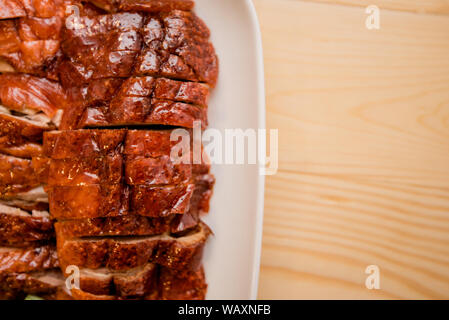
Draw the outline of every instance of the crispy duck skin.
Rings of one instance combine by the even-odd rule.
[[[172,130],[151,131],[147,130],[77,130],[45,132],[44,137],[44,149],[50,160],[50,170],[48,188],[52,215],[58,219],[76,219],[95,218],[134,214],[152,217],[162,217],[175,214],[207,212],[209,199],[213,185],[213,177],[208,175],[209,165],[172,164],[169,155],[172,147],[179,141],[170,141]],[[202,175],[206,171],[206,176],[199,178],[195,175]],[[186,218],[183,223],[194,223]],[[125,157],[123,167],[121,155]],[[123,175],[125,184],[120,179]]]
[[[31,164],[31,160],[14,157],[0,154],[0,180],[2,185],[12,185],[17,184],[27,186],[35,186],[39,185],[38,181],[34,176],[34,171]]]
[[[215,86],[218,74],[218,60],[212,45],[208,40],[210,33],[207,27],[194,13],[175,10],[148,19],[144,22],[142,15],[135,13],[119,13],[93,17],[80,17],[79,22],[84,28],[67,27],[63,29],[61,49],[68,58],[59,66],[61,79],[65,87],[75,87],[82,83],[86,83],[92,80],[113,77],[129,77],[133,75],[147,75],[202,82]]]
[[[64,9],[64,4],[68,4],[70,1],[60,0],[0,0],[0,19],[8,19],[27,16],[30,17],[46,18],[50,18],[56,15],[60,15]]]
[[[165,12],[175,10],[182,10],[189,11],[193,9],[194,5],[194,0],[88,0],[93,4],[104,10],[109,12],[124,11],[134,11],[151,12]]]
[[[204,271],[204,269],[201,265],[197,270],[189,271],[178,271],[173,269],[162,267],[159,268],[159,275],[156,286],[157,286],[156,290],[153,290],[154,286],[150,286],[152,292],[144,297],[138,297],[134,296],[135,299],[156,300],[201,300],[205,299],[207,288]],[[109,294],[107,288],[100,290],[96,289],[91,292],[82,289],[72,289],[70,294],[66,293],[60,296],[59,300],[69,300],[72,298],[78,300],[120,300],[127,298],[119,295],[113,295],[111,291]]]
[[[12,20],[0,20],[0,58],[7,62],[15,71],[45,76],[50,73],[50,65],[54,62],[60,47],[60,41],[56,39],[60,32],[56,28],[61,29],[62,21],[58,16],[50,19],[30,18],[23,18],[16,21]]]
[[[20,50],[21,39],[14,20],[4,20],[0,22],[0,55],[16,52]]]
[[[125,80],[114,78],[109,78],[94,80],[84,86],[77,88],[72,87],[69,91],[69,98],[72,102],[72,107],[67,109],[63,116],[61,129],[70,129],[97,126],[104,126],[130,124],[161,124],[182,126],[191,128],[194,121],[201,121],[207,124],[207,105],[209,94],[209,89],[207,85],[201,83],[177,81],[170,79],[147,77],[132,77]]]
[[[122,179],[122,166],[124,162],[121,154],[109,155],[100,158],[94,158],[86,160],[80,159],[50,159],[48,162],[48,179],[38,180],[48,183],[49,186],[80,186],[93,185],[120,184]],[[174,165],[167,155],[157,158],[144,158],[127,160],[125,164],[125,181],[128,185],[153,187],[155,185],[169,185],[187,183],[192,179],[192,165],[185,164]],[[41,167],[43,171],[35,167],[35,174],[43,176],[45,175],[46,164],[43,157],[36,157],[32,159],[37,166],[42,159]]]
[[[37,178],[37,179],[42,185],[46,185],[48,182],[49,170],[50,166],[50,162],[49,158],[42,156],[34,156],[31,161],[32,169],[33,167],[34,174]]]
[[[123,148],[123,144],[127,131],[125,130],[76,130],[74,131],[53,131],[44,133],[44,154],[51,159],[85,159],[100,158],[106,155],[121,153]]]
[[[0,154],[0,198],[7,200],[12,198],[16,195],[30,190],[40,185],[39,181],[35,174],[31,164],[31,160],[13,157]]]
[[[78,14],[81,16],[93,16],[105,13],[100,8],[74,0],[58,0],[54,1],[50,0],[27,0],[23,1],[19,0],[0,0],[0,19],[0,72],[16,72],[32,74],[37,76],[44,77],[54,80],[58,80],[58,73],[56,70],[62,57],[60,50],[60,32],[66,16],[72,13]],[[79,8],[76,12],[66,11],[66,7],[75,5]],[[9,20],[1,20],[7,18]]]
[[[11,207],[17,208],[22,210],[31,212],[34,211],[44,211],[48,212],[49,210],[48,201],[47,203],[30,200],[11,199],[9,200],[0,200],[0,204]]]
[[[118,297],[110,295],[98,295],[87,292],[80,289],[72,288],[69,294],[68,294],[72,299],[77,300],[106,300],[104,301],[111,300],[119,300]],[[64,299],[61,300],[71,300],[68,298]]]
[[[120,10],[127,11],[157,12],[169,12],[175,10],[180,10],[189,11],[193,9],[194,5],[194,0],[157,0],[153,1],[149,0],[119,0],[120,4]]]
[[[47,191],[49,199],[50,211],[53,218],[60,219],[77,219],[84,218],[111,217],[123,215],[129,212],[129,207],[128,203],[129,199],[127,188],[122,185],[89,185],[85,186],[60,186],[48,187]]]
[[[143,16],[137,13],[117,13],[117,14],[92,17],[81,17],[77,19],[77,23],[63,28],[61,48],[66,57],[65,61],[61,63],[61,79],[66,87],[72,86],[76,86],[94,79],[113,77],[127,77],[131,76],[131,70],[134,64],[135,58],[140,51],[141,45],[141,39],[139,32],[143,23]],[[66,78],[70,76],[70,80]]]
[[[209,87],[203,83],[179,81],[163,78],[156,78],[149,76],[144,76],[140,77],[131,77],[125,80],[120,78],[103,78],[90,81],[89,83],[79,87],[70,87],[69,90],[73,103],[81,102],[88,106],[97,104],[114,102],[118,103],[127,97],[131,97],[152,98],[177,102],[183,102],[206,107],[208,102],[209,94]],[[80,99],[84,101],[76,101]]]
[[[185,184],[160,186],[142,185],[129,186],[119,185],[92,185],[70,186],[51,186],[47,188],[51,213],[54,218],[63,220],[100,218],[105,217],[114,217],[134,214],[154,218],[165,217],[175,214],[182,215],[189,212],[193,214],[207,213],[209,209],[209,201],[215,179],[210,174],[194,178],[196,184]],[[188,217],[180,218],[179,224],[190,224],[194,222]]]
[[[186,183],[192,179],[192,165],[188,164],[174,164],[171,160],[169,156],[163,156],[156,158],[147,158],[141,157],[124,161],[122,154],[112,154],[101,157],[86,159],[49,159],[48,180],[48,186],[81,186],[92,185],[121,184],[123,175],[127,185],[139,186],[142,185],[150,187],[157,185],[169,185]],[[35,162],[43,158],[35,157]],[[36,173],[40,172],[39,168],[35,168]],[[41,164],[44,170],[45,164]],[[123,165],[125,168],[124,173],[123,171]]]
[[[127,184],[135,186],[140,185],[150,186],[155,185],[167,185],[183,183],[190,180],[192,176],[192,164],[174,164],[168,155],[155,158],[148,158],[142,157],[131,159],[126,159],[125,164],[125,180]]]
[[[97,127],[133,125],[165,125],[192,128],[195,121],[200,122],[204,127],[208,125],[207,114],[207,109],[194,105],[178,102],[137,97],[126,97],[119,103],[114,102],[109,105],[98,105],[85,108],[80,118],[78,120],[78,114],[74,115],[71,110],[66,113],[60,129],[67,129]]]
[[[4,273],[0,274],[0,291],[3,290],[10,292],[14,292],[16,296],[24,296],[28,294],[38,295],[40,296],[54,294],[64,283],[64,279],[59,269],[42,272],[22,273]]]
[[[143,297],[157,292],[157,280],[158,274],[157,265],[150,263],[128,270],[115,272],[105,268],[101,269],[88,269],[84,268],[80,269],[80,289],[86,292],[97,295],[115,295],[124,298],[134,298]]]
[[[112,184],[110,185],[120,184],[122,179],[122,172],[123,160],[122,155],[118,154],[114,155],[107,155],[101,158],[95,158],[87,160],[69,159],[54,159],[50,160],[47,184],[50,186],[77,186],[101,184]]]
[[[35,143],[30,142],[26,142],[24,143],[19,145],[11,146],[0,146],[0,152],[4,153],[5,154],[14,156],[22,158],[31,158],[35,156],[39,156],[42,152],[42,145]]]
[[[58,80],[58,75],[55,69],[59,55],[59,41],[55,40],[37,40],[33,41],[25,41],[21,43],[19,51],[2,54],[0,56],[1,68],[1,72],[13,71],[17,72],[30,74],[54,80]]]
[[[135,214],[151,217],[163,217],[175,214],[183,214],[189,211],[190,205],[190,200],[192,197],[195,187],[192,183],[187,185],[163,186],[148,186],[146,185],[130,186],[130,211]]]
[[[0,0],[0,19],[9,19],[21,17],[25,17],[27,13],[26,12],[21,0]]]
[[[63,220],[80,219],[90,219],[108,217],[116,217],[126,215],[137,215],[155,218],[166,217],[175,214],[181,215],[188,213],[195,215],[209,212],[209,200],[211,196],[214,182],[213,175],[203,175],[194,178],[195,184],[164,185],[166,186],[144,185],[127,186],[119,185],[91,185],[69,186],[51,186],[47,187],[51,213],[54,218]],[[179,217],[178,228],[184,229],[183,225],[190,225],[196,221],[190,217]]]
[[[155,158],[170,154],[171,150],[180,141],[172,141],[171,138],[172,130],[129,130],[126,136],[125,145],[123,153],[129,158],[142,157],[151,157]]]
[[[20,117],[1,110],[0,111],[0,152],[14,156],[24,158],[30,158],[34,156],[40,156],[43,150],[41,144],[44,131],[53,129],[52,125],[48,124],[46,117],[40,115],[35,117],[25,116]]]
[[[46,241],[53,239],[55,235],[54,234],[53,223],[50,219],[48,212],[37,212],[29,213],[23,210],[2,204],[0,204],[0,245],[7,246],[22,247],[39,245]]]
[[[198,214],[189,212],[183,215],[173,215],[161,218],[154,218],[137,215],[129,215],[114,217],[108,217],[84,219],[59,221],[55,223],[55,229],[64,234],[69,238],[94,237],[127,236],[142,236],[157,235],[165,233],[179,234],[197,226],[199,219]],[[183,216],[183,220],[179,219]]]
[[[130,197],[128,188],[121,185],[88,185],[84,186],[58,186],[48,187],[48,193],[51,213],[54,218],[63,220],[93,218],[106,217],[114,217],[123,215],[136,214],[151,217],[162,217],[174,214],[182,214],[188,211],[195,186],[193,185],[165,186],[161,187],[155,186],[150,187],[146,186],[137,186],[142,188],[132,191]]]
[[[67,99],[64,91],[59,83],[42,78],[21,74],[0,74],[0,102],[7,108],[23,114],[27,114],[31,115],[42,112],[50,118],[54,117],[59,109],[64,109],[67,103]]]
[[[213,45],[209,42],[210,32],[204,22],[193,13],[178,10],[174,10],[169,12],[160,14],[159,17],[154,17],[147,20],[143,29],[143,36],[145,45],[138,59],[134,72],[137,75],[153,75],[162,76],[170,78],[204,82],[214,87],[216,83],[218,75],[218,60]]]
[[[191,212],[198,214],[203,214],[209,212],[209,205],[213,192],[213,188],[215,184],[215,177],[210,174],[203,174],[194,176],[195,189],[192,197],[190,203]]]
[[[29,248],[18,248],[4,247],[0,248],[0,274],[7,273],[24,273],[42,271],[58,268],[59,265],[56,247],[52,245],[45,245],[45,246]]]
[[[200,223],[197,228],[193,230],[181,237],[174,237],[167,235],[140,237],[124,237],[92,238],[67,239],[65,234],[57,232],[57,241],[59,261],[63,271],[69,265],[76,265],[81,268],[97,269],[106,267],[112,270],[126,270],[144,265],[150,262],[159,264],[170,268],[195,270],[199,266],[204,245],[211,231],[204,223]]]
[[[54,16],[50,18],[45,18],[27,17],[29,18],[17,19],[19,35],[22,41],[50,40],[60,40],[60,31],[62,27],[63,23],[62,17]]]
[[[204,300],[207,292],[207,285],[203,267],[198,268],[198,270],[188,271],[179,271],[174,269],[162,267],[160,270],[159,283],[159,294],[158,299],[163,300]]]

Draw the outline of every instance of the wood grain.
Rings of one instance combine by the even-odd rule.
[[[369,31],[364,26],[364,8],[297,1],[255,0],[263,36],[267,97],[267,127],[279,129],[279,174],[267,178],[264,229],[259,299],[320,299],[449,298],[449,17],[389,11],[382,12],[381,30]],[[368,290],[365,286],[365,267],[379,265],[381,290]]]
[[[304,0],[308,1],[326,3],[347,5],[354,6],[359,6],[366,7],[370,5],[376,5],[382,9],[386,9],[404,11],[422,13],[445,14],[449,14],[449,0]]]

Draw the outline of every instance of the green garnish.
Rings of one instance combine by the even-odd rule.
[[[44,300],[43,298],[33,295],[29,295],[24,299],[27,300]]]

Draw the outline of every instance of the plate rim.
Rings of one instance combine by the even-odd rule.
[[[252,0],[244,0],[249,13],[249,17],[251,22],[252,30],[255,36],[255,41],[256,55],[255,59],[257,66],[257,91],[258,99],[257,103],[258,117],[258,129],[266,129],[266,111],[265,88],[264,65],[262,39],[260,26],[256,10]],[[250,300],[257,300],[260,271],[262,245],[263,227],[264,205],[265,176],[260,174],[259,173],[257,187],[258,185],[257,196],[256,219],[255,249],[253,261],[253,273],[251,283]]]

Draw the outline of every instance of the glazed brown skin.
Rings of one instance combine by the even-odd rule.
[[[95,274],[92,274],[92,270],[86,273],[84,269],[80,269],[80,289],[95,295],[115,295],[119,297],[132,299],[146,296],[152,294],[157,293],[158,270],[157,265],[149,263],[143,266],[123,272],[111,272],[108,270],[97,270]],[[97,274],[101,275],[103,276],[97,276]]]
[[[57,219],[75,219],[109,217],[133,214],[151,217],[161,217],[176,214],[207,212],[207,205],[213,185],[213,177],[207,176],[208,183],[204,184],[202,178],[194,178],[193,174],[209,173],[209,165],[172,164],[169,156],[171,149],[178,141],[170,141],[171,130],[152,131],[144,130],[78,130],[59,132],[46,132],[44,136],[44,151],[50,159],[48,189],[51,213]],[[183,222],[192,225],[192,219]]]
[[[18,158],[12,156],[8,156],[0,154],[0,198],[5,199],[9,199],[13,197],[18,193],[27,191],[40,185],[37,177],[34,172],[31,162],[31,160]]]
[[[40,271],[44,271],[57,268],[59,267],[58,257],[57,256],[56,247],[52,245],[46,245],[41,247],[20,249],[16,248],[11,248],[7,250],[1,247],[0,254],[0,273],[23,273]]]
[[[165,217],[175,214],[182,215],[186,213],[196,214],[208,212],[208,205],[215,179],[208,174],[195,179],[197,184],[184,184],[172,186],[162,186],[138,185],[129,187],[121,185],[93,185],[71,186],[50,186],[46,188],[49,195],[50,209],[53,217],[59,219],[87,219],[107,217],[115,217],[132,214],[154,218]],[[179,224],[193,224],[190,217],[180,218]]]
[[[193,9],[194,5],[194,1],[190,0],[157,0],[153,1],[143,0],[120,0],[120,9],[126,11],[132,11],[155,12],[167,12],[175,10],[180,10],[189,11]]]
[[[76,4],[80,16],[92,16],[104,13],[103,11],[89,4],[83,4],[79,1],[75,0],[0,0],[0,58],[5,61],[12,67],[15,72],[26,73],[48,78],[54,80],[58,80],[58,73],[56,69],[60,62],[62,55],[60,51],[60,32],[67,14],[65,10],[67,6]],[[4,43],[10,43],[7,47],[3,46]],[[10,41],[3,41],[8,37]],[[4,26],[10,26],[5,30]]]
[[[50,162],[47,182],[49,186],[77,186],[101,184],[120,184],[122,179],[122,172],[123,160],[122,155],[118,154],[113,155],[108,155],[101,158],[95,158],[87,160],[69,159],[52,159]]]
[[[215,181],[213,177],[209,175],[199,177],[196,185],[158,186],[150,186],[140,185],[131,187],[129,191],[119,185],[106,186],[96,185],[69,187],[48,187],[50,210],[54,218],[66,220],[75,219],[87,219],[136,215],[153,218],[166,217],[175,214],[183,215],[189,213],[195,217],[199,214],[209,212],[209,200],[212,194],[213,185]],[[177,227],[179,232],[197,223],[197,219],[190,217],[178,217]]]
[[[157,235],[165,233],[177,234],[188,230],[197,226],[199,219],[198,215],[191,212],[180,215],[173,215],[161,218],[154,218],[137,215],[129,215],[114,217],[108,217],[84,219],[60,221],[55,223],[55,229],[66,235],[66,238],[96,237],[117,236],[144,236]]]
[[[6,273],[0,274],[0,289],[6,290],[10,292],[14,292],[18,295],[25,294],[25,295],[29,294],[40,295],[47,295],[55,293],[63,282],[63,278],[58,268],[54,270],[50,270],[47,272],[25,273]],[[42,281],[40,278],[46,275],[51,275],[55,280],[55,284]]]
[[[150,100],[146,98],[136,97],[125,97],[120,103],[114,102],[114,104],[93,106],[85,108],[79,119],[79,114],[73,114],[70,109],[64,116],[61,129],[66,129],[98,127],[134,125],[162,125],[177,126],[189,128],[193,128],[195,120],[199,122],[205,127],[208,123],[207,116],[207,109],[194,105],[178,102],[154,99]]]
[[[0,114],[0,152],[23,158],[30,158],[34,156],[38,156],[42,154],[42,142],[43,132],[52,128],[51,126],[41,125],[35,124],[15,116],[4,114]]]
[[[50,211],[53,217],[57,219],[77,219],[84,218],[113,217],[128,214],[128,198],[128,190],[121,185],[88,185],[84,186],[54,186],[47,189],[50,207]]]
[[[60,31],[62,27],[63,23],[61,17],[54,16],[49,18],[45,18],[29,17],[17,20],[18,29],[19,35],[22,41],[52,40],[60,40]]]
[[[71,298],[75,300],[117,300],[119,299],[115,296],[107,295],[98,295],[87,292],[80,289],[73,288],[70,294],[70,298],[68,297],[66,296],[62,296],[62,299],[60,298],[62,300],[71,300],[69,299]]]
[[[2,145],[0,143],[0,152],[4,154],[5,154],[22,158],[30,158],[41,155],[42,153],[42,145],[40,144],[35,143],[31,142],[24,142],[24,143],[17,145],[8,145],[10,144]]]
[[[72,87],[69,89],[80,91],[74,98],[82,97],[87,105],[90,105],[103,102],[119,101],[125,97],[143,97],[189,103],[201,106],[207,106],[209,95],[209,87],[205,84],[193,82],[186,82],[163,78],[156,78],[149,76],[143,76],[141,77],[131,77],[125,80],[118,78],[110,78],[96,79],[81,87]]]
[[[168,268],[161,267],[160,271],[159,286],[159,300],[204,300],[207,292],[207,286],[203,267],[198,268],[198,270],[181,272]]]
[[[38,18],[32,17],[13,20],[0,20],[0,57],[12,65],[16,71],[44,76],[48,74],[49,65],[55,61],[60,45],[59,36],[62,25],[62,18],[57,16],[49,18]]]
[[[69,1],[59,0],[0,0],[0,19],[8,19],[27,16],[32,17],[46,18],[50,18],[56,15],[60,15],[64,8],[63,5],[69,3]]]
[[[0,102],[9,109],[25,113],[27,108],[36,113],[41,111],[51,118],[55,115],[58,109],[64,109],[67,103],[67,99],[64,91],[59,83],[43,78],[36,77],[28,75],[16,74],[0,74]]]
[[[218,61],[213,47],[208,41],[210,34],[208,29],[205,25],[194,13],[175,10],[144,21],[141,14],[135,13],[120,13],[90,18],[86,17],[81,17],[79,22],[83,25],[89,25],[89,27],[79,29],[71,28],[64,28],[63,33],[62,50],[68,58],[61,65],[61,78],[65,86],[76,86],[80,83],[86,83],[95,79],[114,77],[129,77],[133,75],[152,75],[194,81],[205,82],[214,87],[218,74]],[[135,69],[134,62],[135,57],[139,57]],[[162,22],[166,27],[162,28]]]
[[[53,40],[38,40],[34,41],[26,41],[21,43],[19,51],[9,53],[1,55],[1,58],[11,65],[16,72],[26,73],[48,78],[53,80],[57,80],[57,75],[53,69],[53,66],[57,60],[59,49],[59,41]]]
[[[85,268],[96,269],[104,267],[114,270],[126,270],[144,265],[149,262],[153,262],[170,268],[195,270],[199,265],[201,260],[203,248],[206,241],[211,232],[209,228],[204,223],[200,223],[197,229],[182,237],[176,238],[168,236],[159,236],[140,238],[105,238],[67,239],[65,234],[57,231],[57,241],[59,260],[63,271],[66,266],[73,264]]]
[[[1,200],[0,203],[1,204],[14,207],[25,211],[29,211],[30,212],[34,210],[39,211],[47,211],[48,213],[49,208],[48,203],[44,202],[27,201],[18,199],[10,199],[8,200]]]
[[[171,141],[170,137],[173,130],[129,130],[126,136],[125,145],[123,153],[129,158],[141,157],[154,157],[154,158],[170,154],[171,150],[179,141]]]
[[[161,267],[159,269],[159,277],[157,283],[157,290],[146,296],[143,299],[148,300],[202,300],[206,298],[207,286],[203,267],[202,266],[197,270],[180,272],[172,269]],[[59,300],[69,300],[72,298],[79,300],[122,300],[122,297],[105,293],[94,294],[81,290],[72,289],[71,295],[65,294],[59,295]],[[136,299],[141,299],[143,297],[139,297]]]
[[[64,16],[64,12],[65,6],[72,3],[72,1],[64,0],[0,0],[0,20],[6,19],[10,19],[22,17],[50,18],[57,16],[60,17]]]
[[[175,214],[183,214],[188,212],[195,185],[163,186],[164,187],[152,186],[138,186],[132,187],[130,193],[127,187],[120,185],[87,185],[83,186],[52,186],[47,188],[49,199],[51,213],[54,218],[63,220],[93,218],[108,217],[115,217],[123,215],[136,214],[149,217],[163,217]]]
[[[150,124],[176,126],[192,128],[195,121],[201,122],[203,126],[207,126],[207,105],[209,90],[208,86],[195,82],[205,82],[211,86],[215,85],[218,72],[218,63],[213,46],[208,41],[210,35],[209,31],[202,21],[192,13],[181,11],[173,11],[145,19],[138,13],[121,13],[92,17],[81,17],[78,22],[87,27],[79,29],[68,27],[63,30],[62,52],[68,57],[58,65],[60,78],[72,102],[72,107],[67,109],[64,113],[61,126],[63,130],[81,128]],[[154,79],[145,75],[195,81],[187,83],[168,79]],[[121,84],[119,77],[130,77]],[[145,77],[131,77],[135,74]]]
[[[0,212],[0,246],[6,246],[23,247],[39,245],[54,238],[55,236],[52,221],[46,217],[35,217],[30,215],[28,216],[20,216],[5,214]]]
[[[26,16],[26,12],[20,0],[0,0],[0,19],[8,19]]]
[[[76,134],[49,133],[43,151],[39,146],[40,141],[29,128],[17,126],[14,133],[0,133],[0,137],[17,137],[17,141],[0,144],[0,151],[16,156],[32,158],[31,167],[37,183],[47,183],[53,212],[60,220],[60,234],[65,244],[61,260],[71,264],[78,259],[88,259],[87,266],[98,264],[118,271],[151,261],[170,267],[164,271],[158,266],[136,276],[116,274],[108,279],[81,277],[81,290],[72,291],[73,297],[80,299],[204,299],[206,288],[204,274],[199,268],[203,245],[211,231],[203,226],[204,235],[192,242],[185,240],[200,226],[199,213],[206,210],[214,182],[207,165],[179,165],[171,163],[165,150],[167,137],[135,134],[133,145],[126,151],[129,132],[118,133],[113,130],[108,133],[91,132]],[[218,71],[217,57],[209,39],[209,29],[193,14],[181,10],[192,10],[193,0],[92,0],[95,4],[109,11],[121,10],[150,13],[161,26],[148,18],[139,20],[140,13],[120,13],[101,21],[96,15],[105,13],[86,4],[81,5],[81,16],[89,16],[94,23],[90,30],[79,30],[67,37],[66,29],[61,42],[59,33],[65,0],[12,0],[7,4],[0,0],[0,17],[15,18],[4,33],[0,32],[0,58],[7,61],[17,71],[57,80],[60,75],[69,95],[59,99],[58,91],[47,93],[56,82],[38,83],[27,77],[17,85],[10,79],[0,79],[0,103],[18,112],[44,112],[51,118],[55,113],[54,107],[67,109],[64,115],[71,124],[63,129],[97,126],[111,126],[151,124],[192,127],[195,120],[206,126],[209,86],[214,87]],[[11,268],[2,273],[0,264],[0,282],[8,283],[9,290],[44,294],[50,298],[72,298],[36,281],[34,270],[51,270],[52,263],[39,262],[35,252],[23,248],[20,269],[14,252]],[[8,239],[13,239],[22,233],[35,237],[19,223],[8,220],[4,222],[10,229]],[[108,237],[119,236],[146,236],[173,232],[179,236],[161,237],[157,241],[141,238],[128,241]],[[79,239],[79,237],[107,237],[103,239]],[[174,273],[172,268],[184,269],[182,273]],[[141,145],[155,143],[152,149]],[[91,219],[72,220],[81,217],[95,217]],[[60,43],[68,57],[64,59]],[[0,254],[0,261],[9,260]]]
[[[0,154],[0,181],[4,184],[10,185],[17,184],[21,184],[27,186],[38,186],[39,184],[36,179],[33,178],[33,169],[31,164],[31,160],[18,158],[12,156],[8,156]]]
[[[21,40],[14,20],[4,20],[0,22],[0,55],[11,53],[20,50],[20,46]]]
[[[125,180],[128,185],[167,185],[183,183],[190,180],[192,176],[192,165],[188,164],[175,164],[171,161],[170,156],[167,155],[156,158],[137,157],[133,159],[127,158],[125,162]]]
[[[192,82],[185,82],[162,78],[156,79],[149,76],[144,77],[131,77],[124,81],[116,78],[110,78],[93,80],[82,87],[71,87],[69,91],[70,100],[74,102],[72,107],[65,111],[60,129],[69,129],[93,126],[102,126],[126,124],[159,124],[176,125],[193,128],[193,121],[201,121],[207,124],[207,106],[209,94],[209,87],[203,84]]]
[[[74,131],[54,131],[44,133],[44,154],[51,159],[89,159],[101,157],[111,154],[115,154],[121,152],[126,134],[127,130],[78,130]]]
[[[149,19],[144,27],[144,36],[145,48],[140,56],[135,69],[135,74],[142,75],[140,74],[159,75],[171,78],[204,82],[214,87],[216,83],[218,75],[218,60],[213,45],[207,40],[210,36],[210,32],[205,23],[193,13],[177,10],[166,13],[161,13],[159,18],[155,18]]]
[[[144,0],[88,0],[93,4],[109,12],[115,12],[119,10],[124,11],[135,11],[152,12],[156,12],[178,10],[184,10],[189,11],[193,9],[194,5],[194,1],[190,0],[150,0],[152,1]]]
[[[50,162],[49,158],[42,156],[38,155],[40,156],[34,156],[31,161],[32,169],[33,167],[34,174],[37,178],[37,179],[41,184],[46,185],[48,181]]]
[[[190,203],[195,187],[193,184],[186,185],[164,186],[163,187],[157,186],[138,185],[130,187],[130,211],[139,215],[151,217],[163,217],[175,214],[182,214],[187,213],[190,207]]]
[[[134,13],[119,13],[117,14],[94,17],[81,17],[78,24],[71,28],[70,25],[63,29],[62,37],[63,41],[61,46],[63,53],[69,58],[61,64],[61,68],[65,71],[70,71],[70,74],[61,73],[61,79],[65,85],[69,82],[65,77],[71,75],[76,84],[89,82],[89,80],[112,77],[129,77],[136,56],[140,50],[141,44],[141,40],[139,32],[143,22],[143,18],[140,14]],[[74,28],[80,24],[87,27],[81,28]]]

